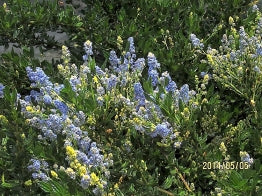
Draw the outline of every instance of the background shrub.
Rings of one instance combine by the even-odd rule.
[[[260,35],[255,32],[261,13],[250,6],[256,2],[246,1],[168,1],[164,0],[150,1],[83,1],[88,6],[79,13],[75,11],[79,7],[71,1],[61,3],[45,1],[41,3],[32,4],[28,1],[10,0],[0,10],[1,20],[0,43],[6,45],[10,42],[15,42],[22,50],[23,54],[17,54],[13,51],[1,55],[0,66],[0,81],[4,86],[0,85],[0,127],[1,149],[0,164],[1,184],[0,189],[3,194],[55,194],[68,195],[101,194],[102,185],[104,195],[147,195],[219,195],[223,194],[240,195],[261,195],[261,161],[261,114],[262,104],[259,87],[261,78],[258,70],[260,61],[253,61],[249,54],[259,53],[259,45],[250,43],[248,52],[243,54],[240,61],[247,71],[240,77],[233,77],[238,72],[227,57],[229,47],[231,52],[239,49],[238,27],[244,26],[248,39],[254,35],[260,40]],[[106,186],[106,169],[90,166],[91,186],[83,190],[82,174],[80,168],[74,162],[74,152],[78,152],[82,149],[72,135],[63,133],[56,129],[46,132],[44,124],[33,124],[38,117],[46,123],[52,113],[62,118],[64,112],[68,114],[68,118],[59,124],[68,130],[70,124],[76,125],[95,142],[103,158],[113,158],[115,164],[107,168],[111,174]],[[245,170],[204,169],[203,162],[245,162],[249,168]],[[35,58],[34,46],[39,46],[41,52],[53,49],[62,50],[62,58],[56,61],[48,62]],[[63,45],[47,34],[48,30],[66,32],[70,38]],[[223,50],[225,42],[221,43],[224,33],[234,36],[234,44]],[[60,93],[51,94],[43,81],[51,80],[55,93],[60,84],[65,85]],[[70,172],[62,167],[72,168],[78,176],[73,180]],[[134,71],[135,65],[145,65],[150,65],[142,70]],[[83,122],[79,122],[79,110],[87,116]],[[205,50],[210,47],[217,49],[218,53],[213,53],[211,49]],[[105,88],[105,93],[99,94],[101,87]],[[204,47],[194,47],[200,43],[204,43]],[[34,168],[40,162],[40,171]],[[52,140],[53,134],[57,134],[56,140]],[[124,83],[128,81],[124,88],[120,83]],[[146,116],[151,110],[152,116]],[[148,57],[144,62],[142,57]],[[224,70],[225,65],[230,69]],[[44,161],[49,163],[47,168]],[[135,44],[129,36],[134,38]],[[196,41],[191,44],[190,39]]]

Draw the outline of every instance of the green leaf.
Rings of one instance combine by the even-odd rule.
[[[95,65],[96,67],[95,59],[93,59],[89,60],[89,63],[88,63],[91,71],[93,71],[91,72],[95,71]]]
[[[2,174],[1,179],[2,183],[6,182],[5,181],[4,174]]]
[[[55,181],[50,181],[52,182],[53,192],[53,193],[61,195],[69,195],[68,191],[65,186],[61,185],[59,182]]]
[[[173,177],[172,176],[168,176],[162,185],[163,190],[164,189],[167,189],[171,187],[173,182]]]
[[[64,81],[65,88],[63,90],[62,88],[61,94],[65,100],[69,100],[71,102],[75,104],[76,101],[75,97],[77,97],[75,92],[73,91],[69,81],[67,80]]]
[[[41,189],[47,193],[50,193],[52,190],[52,186],[49,182],[45,182],[43,181],[38,183]]]
[[[230,179],[229,179],[232,184],[235,188],[240,188],[244,186],[247,182],[247,180],[243,180],[242,176],[237,172],[233,170],[231,174]]]
[[[1,186],[7,188],[12,188],[18,185],[18,183],[2,183]]]
[[[159,142],[157,142],[157,145],[161,147],[169,147],[170,145],[171,144],[166,144]]]
[[[60,183],[58,181],[50,180],[51,181],[43,182],[44,181],[40,182],[39,181],[39,185],[42,190],[48,193],[52,193],[51,194],[64,196],[65,195],[70,195],[67,189],[67,186],[64,186]]]
[[[1,182],[2,180],[1,186],[5,188],[12,188],[19,185],[19,182],[12,180],[12,182],[5,182],[4,172],[1,177]]]
[[[143,87],[145,91],[149,94],[152,94],[153,90],[153,86],[152,88],[151,81],[149,80],[147,80],[143,82]]]
[[[171,170],[170,173],[172,175],[174,175],[178,172],[175,170]]]
[[[83,24],[83,22],[78,22],[78,24],[77,22],[75,26],[77,27],[81,27]]]

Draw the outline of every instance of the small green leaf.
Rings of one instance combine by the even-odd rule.
[[[5,182],[4,174],[3,173],[1,179],[2,183],[6,183]]]
[[[11,188],[17,186],[17,184],[13,183],[2,183],[1,186],[7,188]]]
[[[159,142],[157,142],[157,145],[161,147],[169,147],[170,145],[171,144],[166,144]]]
[[[51,186],[50,182],[45,182],[43,181],[38,183],[41,189],[47,193],[51,193],[52,189],[52,184]]]
[[[233,170],[230,177],[230,181],[235,185],[236,185],[242,180],[242,176],[237,172]]]
[[[171,187],[173,182],[173,177],[172,176],[168,176],[162,185],[163,190],[164,189],[167,189]]]
[[[81,27],[83,24],[83,22],[78,22],[78,24],[77,22],[75,26],[77,27]]]
[[[178,172],[175,170],[171,170],[170,173],[172,175],[174,175]]]

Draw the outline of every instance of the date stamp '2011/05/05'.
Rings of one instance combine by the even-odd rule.
[[[237,170],[240,169],[248,169],[250,168],[250,164],[247,162],[235,162],[237,161],[229,162],[222,162],[217,161],[213,162],[204,162],[202,163],[202,167],[204,170],[217,169]]]

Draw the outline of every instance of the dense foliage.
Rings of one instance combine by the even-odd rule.
[[[116,195],[262,195],[262,189],[262,94],[261,88],[262,70],[262,19],[257,2],[241,1],[169,1],[165,0],[149,1],[80,1],[86,4],[80,15],[76,14],[77,5],[70,1],[32,3],[20,0],[10,0],[0,8],[0,43],[7,46],[11,41],[21,48],[21,55],[13,51],[1,55],[0,64],[0,169],[1,179],[0,192],[4,195]],[[61,51],[61,60],[50,62],[36,58],[33,46],[39,46],[41,52],[56,49]],[[69,40],[62,44],[56,41],[45,32],[51,30],[59,30],[69,35]]]

